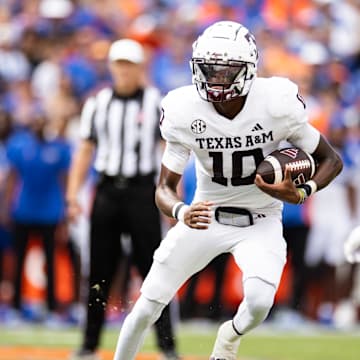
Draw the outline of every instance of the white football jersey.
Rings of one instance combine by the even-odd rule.
[[[206,102],[199,97],[195,86],[182,87],[168,93],[162,102],[163,115],[160,124],[161,133],[167,144],[162,163],[173,172],[182,174],[190,154],[194,153],[196,167],[197,187],[193,202],[208,200],[213,201],[218,206],[235,206],[266,214],[281,211],[282,203],[261,191],[254,183],[256,168],[266,155],[278,148],[280,143],[284,140],[311,153],[317,148],[320,136],[319,132],[308,123],[304,103],[299,95],[297,86],[288,79],[277,77],[270,78],[256,78],[248,95],[243,109],[231,120],[217,113],[212,103]]]

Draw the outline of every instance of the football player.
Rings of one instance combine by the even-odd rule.
[[[167,216],[176,218],[178,222],[167,234],[155,253],[152,267],[142,286],[141,295],[123,324],[114,356],[115,360],[134,360],[148,329],[184,282],[192,275],[205,267],[213,258],[222,253],[231,253],[243,274],[244,298],[233,318],[220,326],[210,360],[235,360],[242,336],[261,323],[267,316],[272,306],[286,259],[286,244],[283,238],[281,219],[282,201],[300,203],[333,180],[343,167],[338,155],[319,132],[308,123],[304,104],[296,85],[287,79],[278,77],[266,78],[257,77],[258,52],[254,36],[242,24],[226,21],[211,24],[194,43],[191,64],[194,85],[182,87],[169,92],[162,102],[163,112],[159,125],[166,144],[156,196],[157,207]],[[265,183],[255,170],[265,156],[276,149],[283,139],[311,154],[318,163],[317,171],[311,180],[299,188],[294,185],[287,170],[284,181],[276,185]],[[176,189],[190,154],[194,153],[196,164],[197,187],[192,205],[186,205],[179,199]]]

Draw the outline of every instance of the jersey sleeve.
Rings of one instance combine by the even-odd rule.
[[[82,110],[81,114],[80,123],[80,135],[81,139],[86,140],[90,140],[96,142],[96,135],[94,123],[95,116],[96,110],[96,101],[95,97],[90,97],[85,103]]]
[[[302,127],[292,134],[292,137],[289,138],[289,142],[290,142],[294,145],[306,151],[311,154],[315,151],[319,143],[320,139],[320,132],[310,124],[309,123],[305,123]]]
[[[190,150],[178,142],[166,142],[166,145],[162,160],[162,164],[172,171],[178,174],[183,174],[189,158],[190,156]]]
[[[178,142],[180,133],[179,126],[179,116],[174,108],[177,105],[173,103],[173,98],[170,93],[162,99],[161,104],[160,127],[161,136],[165,141],[170,142]]]
[[[282,78],[278,78],[277,81],[275,94],[278,94],[276,101],[273,102],[271,106],[272,115],[279,118],[279,121],[286,121],[287,133],[286,140],[292,144],[310,153],[313,153],[319,143],[320,137],[320,132],[311,125],[309,124],[307,111],[304,99],[301,96],[297,85],[288,79]]]
[[[176,111],[176,104],[173,103],[173,98],[170,92],[161,102],[161,109],[162,113],[160,119],[160,130],[162,138],[166,141],[166,145],[162,160],[163,165],[175,173],[182,174],[188,161],[190,154],[190,148],[182,141],[185,137],[181,130],[182,119],[181,118],[181,112]]]

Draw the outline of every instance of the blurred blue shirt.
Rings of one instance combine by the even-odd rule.
[[[301,205],[293,204],[292,204],[284,202],[283,211],[283,223],[284,227],[292,227],[303,226],[307,224],[304,207],[306,205],[302,204]]]
[[[18,222],[26,224],[55,224],[62,220],[64,216],[65,208],[64,190],[61,182],[65,173],[68,169],[70,164],[70,145],[61,139],[40,141],[33,133],[26,131],[20,131],[11,137],[8,143],[7,151],[10,164],[18,174],[19,180],[17,192],[14,199],[13,206],[13,219]]]
[[[9,165],[8,160],[6,154],[6,143],[1,141],[0,142],[0,202],[1,206],[2,206],[4,199],[5,187],[5,183],[9,169]],[[11,240],[10,233],[1,223],[0,226],[0,251],[5,248],[9,247]]]
[[[195,193],[197,182],[196,178],[195,161],[193,156],[191,156],[185,169],[182,177],[183,193],[183,200],[187,205],[191,204]]]
[[[167,94],[169,91],[182,86],[189,85],[192,83],[192,79],[191,70],[189,64],[190,55],[188,55],[188,59],[184,58],[184,62],[176,62],[171,55],[170,51],[161,51],[154,55],[154,59],[151,65],[151,69],[152,79],[154,83],[160,90],[162,94]]]

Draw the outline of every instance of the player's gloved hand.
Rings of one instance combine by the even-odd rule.
[[[344,244],[344,253],[347,261],[351,263],[360,262],[360,226],[359,226],[355,228],[354,228],[348,237]]]
[[[286,167],[285,172],[284,180],[280,183],[276,184],[270,184],[265,182],[259,174],[257,174],[255,180],[255,184],[264,192],[273,197],[278,199],[289,203],[298,204],[301,200],[301,196],[297,188],[292,181],[290,172]]]
[[[213,203],[208,201],[203,201],[205,202],[200,202],[192,204],[188,206],[184,214],[183,222],[188,226],[195,229],[207,229],[208,225],[211,221]]]

